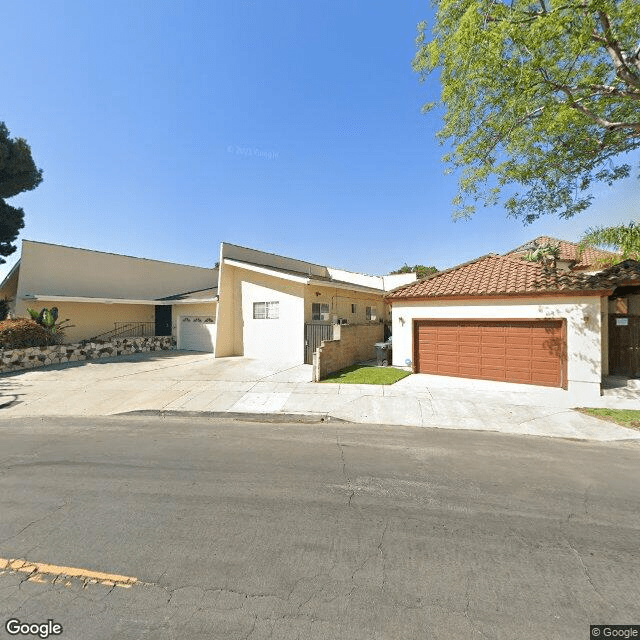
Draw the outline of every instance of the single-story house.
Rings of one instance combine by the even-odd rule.
[[[360,274],[223,242],[220,248],[218,268],[206,268],[23,240],[21,257],[0,285],[0,297],[12,298],[12,313],[18,317],[28,317],[27,308],[58,307],[60,319],[69,318],[73,327],[66,331],[66,342],[144,335],[173,335],[178,348],[215,353],[216,357],[240,355],[297,363],[311,362],[314,351],[323,339],[333,339],[336,324],[364,327],[362,336],[372,345],[384,338],[385,328],[390,326],[390,311],[383,295],[398,286],[415,281],[415,273],[379,276]]]
[[[504,255],[489,254],[396,289],[385,297],[392,308],[393,360],[394,366],[410,366],[414,372],[439,375],[560,387],[568,390],[576,400],[599,398],[602,379],[607,375],[640,376],[640,263],[630,259],[604,269],[598,263],[607,258],[609,262],[620,261],[620,255],[595,250],[589,257],[579,253],[568,256],[572,243],[567,243],[555,267],[525,260],[525,253],[549,240],[544,237]]]
[[[332,339],[334,325],[356,325],[370,328],[363,333],[371,344],[384,339],[384,326],[390,324],[390,312],[383,295],[394,288],[416,280],[416,273],[376,276],[347,271],[223,242],[220,249],[219,312],[216,355],[220,356],[243,355],[256,358],[267,358],[296,363],[312,363],[313,353],[323,340]]]
[[[0,298],[11,298],[11,313],[17,317],[28,317],[27,308],[58,307],[60,320],[68,318],[73,326],[66,330],[66,342],[75,342],[86,339],[147,335],[174,336],[181,348],[212,349],[215,338],[215,323],[218,299],[218,270],[33,241],[23,240],[20,258],[0,285]]]

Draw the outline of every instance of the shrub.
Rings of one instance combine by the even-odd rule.
[[[9,313],[10,309],[11,299],[5,296],[4,298],[0,299],[0,321],[5,320]]]
[[[0,322],[0,348],[5,349],[14,349],[38,346],[46,346],[53,345],[58,343],[58,337],[52,334],[43,326],[30,319],[23,318],[19,318],[14,320],[5,320]]]

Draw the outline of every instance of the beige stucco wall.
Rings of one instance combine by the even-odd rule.
[[[93,337],[114,329],[114,322],[155,322],[155,305],[106,304],[94,303],[79,303],[57,302],[52,303],[40,302],[27,302],[18,300],[16,307],[16,317],[29,317],[27,310],[28,305],[39,311],[44,307],[50,308],[54,306],[58,308],[60,321],[68,318],[74,326],[65,332],[65,342],[70,343]]]
[[[240,286],[237,282],[238,275],[235,268],[223,264],[221,259],[218,294],[219,298],[217,316],[216,357],[223,357],[235,355],[242,355],[242,318]],[[236,333],[240,334],[236,342]]]
[[[383,294],[357,292],[338,288],[309,285],[305,287],[304,318],[304,323],[319,322],[312,320],[312,303],[319,303],[328,304],[330,309],[330,319],[325,324],[332,324],[334,316],[344,318],[351,324],[366,324],[366,306],[377,308],[377,323],[381,319],[390,321],[390,310],[383,298]],[[356,305],[356,314],[352,313],[351,308],[352,303]]]
[[[20,298],[26,294],[40,294],[132,299],[153,299],[185,292],[209,288],[217,286],[218,271],[214,269],[184,265],[23,240],[17,296]]]
[[[394,366],[407,366],[413,362],[413,319],[447,319],[526,319],[567,318],[568,390],[577,401],[599,399],[602,374],[601,329],[601,298],[594,296],[584,297],[550,297],[542,299],[510,299],[477,301],[435,301],[394,303],[392,307],[393,362]]]
[[[219,301],[218,326],[216,344],[216,357],[242,355],[255,358],[267,358],[280,361],[301,363],[304,359],[304,285],[279,278],[224,264],[221,273],[219,293]],[[253,319],[253,302],[279,302],[279,319]]]

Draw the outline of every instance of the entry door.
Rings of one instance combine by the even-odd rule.
[[[155,336],[168,336],[172,335],[172,307],[169,305],[155,305]]]
[[[609,374],[636,378],[640,378],[640,316],[626,315],[610,315],[609,320]]]

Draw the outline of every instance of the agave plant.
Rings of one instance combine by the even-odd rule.
[[[538,245],[535,250],[530,251],[525,257],[526,260],[532,262],[540,262],[547,266],[555,267],[556,262],[560,257],[561,250],[558,244],[547,243],[547,244]]]
[[[69,318],[58,323],[58,307],[53,307],[50,309],[44,308],[39,312],[29,307],[27,310],[33,320],[38,324],[46,328],[50,333],[55,342],[62,342],[64,339],[64,333],[66,329],[74,326],[75,325],[64,324],[69,322]]]

